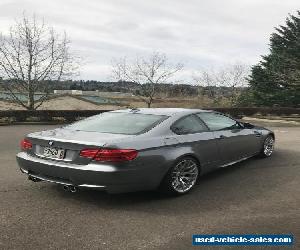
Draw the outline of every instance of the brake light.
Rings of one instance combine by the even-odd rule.
[[[89,158],[93,159],[96,155],[99,150],[100,149],[85,149],[80,151],[80,156],[85,158]]]
[[[24,139],[20,142],[20,146],[22,150],[27,150],[32,148],[32,144],[28,139]]]
[[[90,158],[96,161],[112,162],[116,162],[129,161],[134,159],[137,157],[138,153],[135,149],[85,149],[80,151],[80,156],[86,158]]]

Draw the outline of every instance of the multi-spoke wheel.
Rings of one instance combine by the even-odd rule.
[[[274,150],[274,146],[275,142],[274,137],[271,135],[270,135],[265,139],[262,150],[260,154],[263,157],[267,157],[271,156]]]
[[[186,193],[193,188],[196,183],[199,173],[199,169],[197,161],[194,158],[190,157],[185,157],[181,159],[169,170],[169,171],[163,181],[161,187],[164,192],[171,194],[184,194]]]

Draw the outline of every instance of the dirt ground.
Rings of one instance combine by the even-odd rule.
[[[44,102],[42,106],[38,109],[45,110],[99,110],[103,110],[103,109],[107,110],[111,110],[121,108],[120,106],[114,105],[99,105],[95,104],[85,101],[74,98],[70,96],[63,96],[65,97],[60,97]],[[22,107],[14,103],[4,101],[0,101],[0,110],[20,110],[25,109]]]

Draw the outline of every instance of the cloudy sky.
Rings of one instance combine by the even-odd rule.
[[[91,79],[103,81],[110,80],[110,63],[112,59],[125,56],[132,57],[139,55],[146,55],[154,51],[164,52],[173,63],[180,62],[184,63],[185,67],[182,77],[188,81],[191,74],[199,69],[223,66],[229,63],[240,62],[251,64],[258,62],[261,55],[268,52],[269,35],[273,32],[275,26],[283,24],[288,13],[295,14],[300,8],[299,0],[181,0],[111,0],[107,1],[98,0],[0,0],[0,32],[5,33],[16,18],[20,18],[24,11],[28,14],[34,13],[39,17],[43,17],[47,23],[59,30],[65,30],[72,41],[72,47],[84,59],[85,63],[81,70],[80,79]]]

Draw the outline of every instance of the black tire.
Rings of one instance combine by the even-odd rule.
[[[169,170],[161,183],[160,188],[159,186],[159,191],[165,194],[174,196],[181,195],[185,194],[192,190],[196,184],[200,173],[198,161],[195,158],[191,157],[182,157],[184,158],[179,159]],[[176,172],[179,173],[178,169],[183,168],[184,163],[187,166],[186,171],[188,171],[188,164],[192,164],[190,166],[190,173],[186,172],[185,173],[187,174],[183,175],[182,171],[179,175],[174,173]],[[184,190],[184,188],[180,191],[178,186],[182,185],[183,188],[185,182],[187,190]],[[175,186],[174,188],[176,182],[180,184],[175,188]],[[185,181],[184,181],[180,178],[185,178]]]
[[[260,157],[262,158],[266,158],[271,156],[274,151],[274,149],[275,139],[273,135],[268,135],[264,141],[263,146],[262,144],[262,148],[259,154]],[[268,147],[268,149],[265,148]]]

